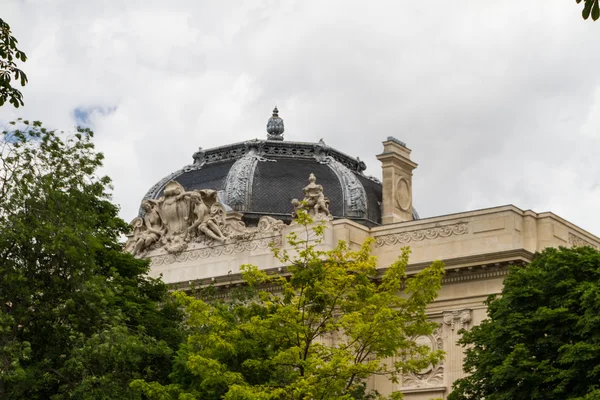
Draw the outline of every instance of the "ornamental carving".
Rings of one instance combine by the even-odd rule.
[[[246,227],[241,218],[242,214],[235,212],[227,214],[225,206],[218,201],[216,190],[195,190],[186,192],[180,184],[171,180],[164,188],[164,196],[156,200],[146,200],[142,201],[143,217],[136,218],[131,222],[132,232],[125,246],[125,250],[139,257],[145,257],[150,251],[161,248],[167,252],[177,254],[187,249],[189,243],[203,243],[209,246],[228,243],[232,241],[249,240],[259,234],[280,232],[284,226],[283,222],[266,216],[261,218],[257,227],[253,228]]]
[[[322,185],[317,184],[315,175],[311,173],[309,177],[309,184],[303,188],[304,198],[301,202],[297,199],[292,199],[292,205],[294,208],[292,215],[293,218],[297,218],[300,210],[306,211],[313,219],[320,220],[331,220],[333,218],[329,210],[330,203],[328,198],[324,196]]]
[[[568,236],[568,242],[572,247],[576,247],[589,246],[593,248],[597,248],[598,247],[594,244],[586,240],[571,233],[569,233]]]
[[[468,233],[468,223],[464,222],[461,222],[456,224],[441,226],[437,226],[432,228],[405,232],[382,236],[377,237],[376,240],[375,247],[389,246],[392,245],[403,244],[415,241],[420,241],[453,236],[454,235],[463,235]]]
[[[184,262],[190,260],[204,259],[212,257],[218,257],[224,255],[228,255],[252,251],[259,249],[266,249],[273,245],[279,247],[283,244],[281,235],[271,237],[257,238],[249,240],[242,240],[231,243],[216,245],[205,244],[200,248],[187,251],[175,254],[164,254],[152,257],[152,266],[165,265],[171,264],[177,262]]]
[[[277,106],[273,111],[272,117],[268,119],[267,127],[268,139],[271,140],[279,140],[279,141],[283,140],[284,124],[283,119],[279,118]]]
[[[472,309],[462,309],[464,310],[443,311],[443,320],[446,325],[450,326],[451,330],[459,330],[464,328],[468,326],[472,319]]]
[[[340,180],[344,194],[346,214],[357,216],[364,216],[367,211],[367,198],[365,189],[354,173],[345,165],[326,153],[327,146],[321,140],[315,147],[315,158],[319,163],[328,165],[334,172]],[[363,162],[357,159],[358,162],[364,164]]]
[[[232,166],[227,176],[225,192],[226,192],[226,203],[235,210],[244,210],[247,206],[252,186],[252,180],[256,166],[258,161],[272,161],[261,156],[264,150],[264,142],[260,141],[251,141],[246,143],[246,154],[235,162]]]
[[[403,387],[425,387],[438,386],[443,384],[444,367],[442,363],[435,365],[431,364],[420,371],[413,373],[409,373],[403,376]],[[441,325],[430,335],[424,335],[415,337],[413,340],[417,345],[424,346],[428,346],[432,351],[443,350],[443,340],[441,334]]]

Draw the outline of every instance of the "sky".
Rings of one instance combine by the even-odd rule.
[[[369,1],[339,0],[218,1],[110,0],[99,1],[55,0],[2,0],[2,18],[9,23],[28,59],[22,66],[30,81],[23,91],[25,106],[17,110],[6,104],[0,110],[0,124],[18,117],[43,121],[46,126],[68,131],[81,124],[94,129],[97,146],[106,156],[103,172],[114,179],[113,200],[121,206],[121,216],[128,221],[135,217],[143,194],[158,180],[192,161],[192,154],[197,150],[266,136],[265,126],[275,104],[285,122],[285,139],[297,141],[324,141],[334,148],[367,162],[366,174],[381,177],[381,169],[376,157],[388,135],[404,141],[412,151],[412,159],[419,164],[413,175],[413,203],[422,218],[508,204],[538,212],[551,211],[596,235],[600,235],[600,76],[600,22],[584,21],[576,1],[555,0]]]

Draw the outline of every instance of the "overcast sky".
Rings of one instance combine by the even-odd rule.
[[[407,143],[418,166],[413,177],[414,203],[422,218],[507,204],[538,212],[550,211],[600,236],[600,51],[600,24],[581,19],[582,6],[571,0],[348,1],[122,1],[2,0],[1,16],[9,23],[29,59],[23,66],[31,83],[23,90],[26,106],[17,110],[6,104],[0,110],[1,123],[19,116],[43,121],[47,126],[70,130],[77,124],[88,124],[96,133],[97,145],[106,155],[105,172],[114,179],[114,200],[121,205],[121,216],[129,221],[136,215],[141,197],[157,180],[191,162],[193,151],[255,138],[266,138],[265,125],[275,104],[285,122],[285,139],[316,142],[322,137],[327,144],[367,162],[367,174],[382,176],[375,155],[382,151],[381,142],[390,134]]]

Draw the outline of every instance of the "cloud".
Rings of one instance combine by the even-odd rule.
[[[87,127],[92,127],[92,119],[95,119],[99,117],[104,117],[112,113],[116,110],[116,106],[109,107],[95,106],[83,107],[85,106],[78,106],[73,111],[73,117],[75,122],[78,126]]]
[[[159,179],[189,162],[198,145],[205,148],[266,136],[264,128],[274,104],[285,121],[287,140],[316,141],[322,137],[328,144],[367,162],[367,174],[381,176],[376,155],[387,135],[406,141],[418,166],[414,176],[414,203],[423,217],[511,203],[538,211],[552,211],[595,234],[600,234],[600,219],[593,207],[599,202],[600,166],[595,160],[600,141],[596,122],[600,114],[599,53],[594,50],[597,25],[581,19],[579,5],[558,0],[506,1],[492,4],[474,0],[461,2],[353,1],[248,1],[233,5],[215,1],[140,2],[10,1],[3,8],[3,13],[30,59],[23,67],[31,81],[23,90],[26,107],[16,110],[0,108],[0,121],[22,116],[64,129],[85,122],[97,132],[97,145],[106,155],[105,170],[115,181],[114,199],[122,206],[122,215],[127,221],[135,215],[141,196]]]

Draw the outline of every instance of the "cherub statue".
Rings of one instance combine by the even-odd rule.
[[[294,219],[298,218],[299,214],[298,213],[299,210],[305,209],[304,204],[303,206],[302,202],[297,199],[294,198],[291,202],[294,209],[292,213],[292,218]]]

